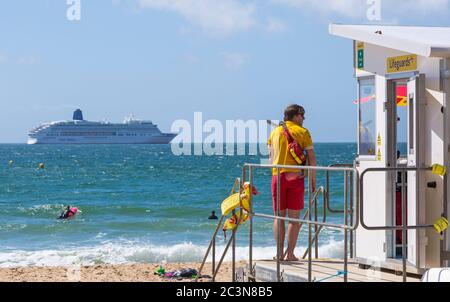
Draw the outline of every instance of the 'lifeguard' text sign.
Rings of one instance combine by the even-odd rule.
[[[417,70],[417,55],[405,55],[407,56],[392,57],[388,58],[387,61],[387,73],[393,73],[411,71]]]

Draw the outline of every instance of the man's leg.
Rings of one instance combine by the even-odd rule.
[[[285,230],[285,221],[281,219],[280,224],[281,232],[280,236],[281,234],[280,240],[281,238],[281,250],[280,248],[281,254],[281,260],[285,259],[283,254],[284,252]],[[275,241],[278,242],[278,221],[276,218],[274,221],[273,229]],[[280,212],[280,216],[285,217],[286,215],[286,210],[281,210]],[[277,214],[276,210],[274,213],[275,217]]]
[[[286,260],[289,261],[296,261],[299,259],[295,257],[294,252],[298,238],[300,228],[300,224],[297,222],[289,222],[288,229],[288,247],[286,252],[287,256]],[[288,210],[288,217],[291,218],[295,219],[299,219],[301,210]]]
[[[301,211],[304,207],[304,179],[294,179],[289,182],[287,193],[287,201],[288,217],[294,219],[299,219]],[[288,247],[286,253],[286,260],[291,261],[296,261],[298,260],[294,253],[299,234],[300,228],[300,224],[297,222],[289,222],[288,231]]]
[[[276,241],[280,240],[281,252],[280,259],[283,260],[284,258],[284,254],[285,228],[285,221],[281,220],[279,224],[277,219],[275,219],[273,227],[274,237]],[[280,177],[280,202],[279,200],[280,207],[280,211],[279,215],[282,217],[286,217],[286,197],[287,199],[286,190],[286,182],[283,173]],[[272,182],[272,193],[273,207],[274,215],[276,216],[278,215],[277,210],[277,177],[273,175]],[[281,235],[278,239],[278,232],[280,229]]]

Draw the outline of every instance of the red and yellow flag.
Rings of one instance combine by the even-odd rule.
[[[376,96],[374,95],[372,95],[367,97],[361,98],[361,104],[362,104],[366,103],[372,100],[375,100]],[[358,104],[358,100],[356,100],[352,103],[357,104]]]
[[[396,91],[396,102],[397,106],[403,106],[401,107],[407,106],[407,86],[397,86]],[[371,95],[360,99],[360,103],[362,104],[367,103],[373,100],[375,100],[376,96],[375,95]],[[357,104],[358,104],[358,100],[356,100],[352,103]]]
[[[401,107],[407,106],[407,86],[397,86],[396,91],[396,100],[397,106],[403,106]]]

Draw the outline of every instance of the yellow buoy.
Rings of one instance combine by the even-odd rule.
[[[441,217],[435,222],[434,227],[437,233],[441,234],[442,235],[444,231],[448,229],[449,225],[449,224],[448,220],[444,217]]]
[[[39,165],[39,169],[44,169],[45,167],[44,163],[40,163]]]
[[[446,170],[447,170],[445,166],[437,164],[434,164],[432,167],[432,173],[437,175],[444,176],[446,174]]]

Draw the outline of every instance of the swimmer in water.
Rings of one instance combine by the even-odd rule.
[[[77,213],[78,209],[76,208],[72,208],[69,206],[71,205],[67,206],[65,210],[62,212],[61,213],[58,219],[66,219],[73,216]]]
[[[219,218],[215,215],[215,211],[212,211],[211,215],[208,217],[208,219],[212,220],[216,220]]]

